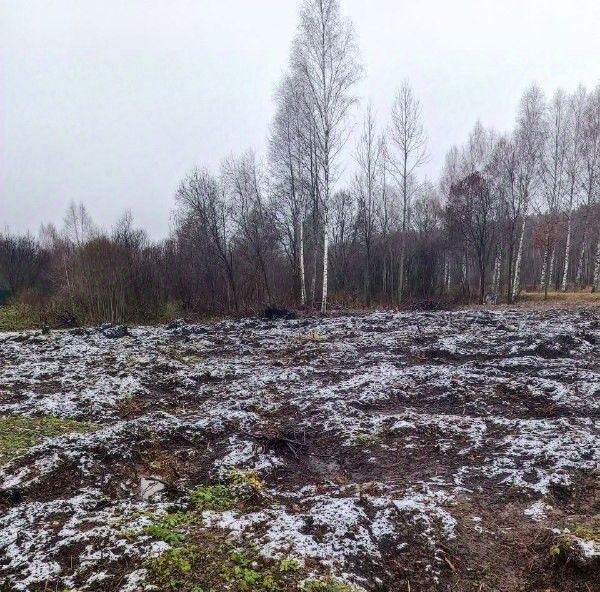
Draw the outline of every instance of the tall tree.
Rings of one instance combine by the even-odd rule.
[[[409,84],[405,81],[396,95],[392,108],[392,120],[390,134],[391,142],[395,148],[394,169],[400,190],[401,202],[401,221],[402,242],[400,258],[398,289],[398,299],[402,299],[404,288],[404,283],[406,252],[406,233],[408,229],[411,197],[416,188],[414,182],[411,188],[411,183],[414,179],[414,173],[427,161],[427,139],[422,122],[422,107]]]
[[[266,197],[264,173],[253,152],[249,151],[240,157],[230,157],[223,162],[222,169],[223,182],[231,208],[231,216],[236,228],[236,236],[243,246],[243,250],[250,264],[256,267],[257,273],[262,279],[269,304],[273,303],[273,295],[268,267],[268,261],[275,242],[274,233],[274,225],[270,205],[267,201]]]
[[[578,199],[581,184],[582,164],[582,138],[585,111],[587,100],[587,93],[584,87],[580,86],[568,102],[568,115],[566,147],[567,207],[566,211],[567,221],[567,231],[561,289],[566,292],[568,283],[571,249],[573,222],[573,208]]]
[[[583,272],[585,252],[588,239],[591,245],[595,235],[587,226],[595,199],[600,202],[600,84],[588,96],[584,114],[584,118],[580,150],[582,163],[581,180],[582,187],[585,197],[585,203],[584,222],[576,275],[576,285],[581,286],[583,282]],[[598,235],[597,264],[595,268],[600,271],[600,228],[598,228]],[[592,284],[594,290],[598,288],[597,284],[600,278],[593,271]],[[593,248],[590,248],[590,252],[593,257]]]
[[[545,140],[541,169],[542,187],[541,206],[542,204],[543,238],[544,245],[543,250],[541,281],[541,287],[544,292],[544,297],[547,298],[549,286],[552,280],[555,260],[556,233],[558,221],[558,215],[564,198],[566,186],[566,169],[568,112],[567,97],[563,91],[559,90],[554,95],[546,111]]]
[[[338,0],[304,0],[300,12],[300,26],[293,46],[292,59],[293,69],[303,78],[309,95],[314,126],[319,172],[318,178],[323,226],[323,284],[321,308],[322,312],[327,311],[329,234],[328,221],[330,200],[337,177],[336,165],[339,154],[347,139],[346,122],[349,111],[356,100],[351,91],[361,75],[361,67],[358,61],[358,48],[352,22],[341,16]]]
[[[453,232],[464,237],[476,260],[479,277],[479,299],[480,305],[484,303],[487,272],[494,241],[494,219],[496,206],[494,193],[490,189],[489,183],[481,173],[476,172],[471,174],[452,186],[448,206],[448,215]]]
[[[311,124],[303,81],[299,77],[288,73],[284,77],[277,90],[275,99],[277,108],[269,140],[269,155],[272,184],[276,206],[275,212],[283,247],[295,269],[299,290],[300,305],[305,306],[307,302],[305,254],[305,221],[310,200],[311,188],[313,184],[311,178],[311,156],[314,152],[310,130]]]
[[[372,288],[372,259],[379,202],[380,183],[379,179],[381,170],[383,149],[381,138],[377,136],[375,117],[370,103],[365,113],[361,135],[356,148],[356,159],[358,166],[358,172],[355,179],[358,213],[358,224],[365,252],[364,290],[367,306],[371,304]]]
[[[544,142],[545,116],[545,99],[543,93],[537,85],[533,85],[525,93],[520,102],[514,139],[516,158],[518,194],[518,202],[520,206],[522,223],[518,243],[518,247],[509,297],[510,302],[518,295],[521,288],[521,275],[524,247],[527,216],[531,206],[532,199],[538,183]]]
[[[216,177],[207,171],[195,169],[182,181],[176,194],[176,200],[180,209],[181,222],[193,237],[195,242],[202,250],[201,256],[217,260],[220,269],[227,281],[229,289],[228,297],[232,299],[234,311],[239,312],[238,285],[234,265],[232,237],[231,209],[226,197],[223,185]]]

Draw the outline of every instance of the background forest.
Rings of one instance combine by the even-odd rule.
[[[514,301],[522,291],[600,290],[600,88],[578,88],[571,94],[558,90],[548,98],[535,84],[525,91],[516,110],[514,130],[501,134],[477,121],[464,145],[451,147],[437,182],[422,178],[421,171],[429,156],[419,99],[407,82],[401,83],[389,113],[377,115],[369,104],[361,105],[354,92],[363,72],[353,24],[341,15],[338,0],[306,0],[302,6],[297,34],[291,46],[289,63],[275,94],[275,114],[268,136],[269,151],[264,160],[251,151],[226,157],[218,170],[192,169],[176,191],[171,236],[155,242],[125,213],[110,230],[96,226],[82,203],[70,205],[61,228],[44,225],[38,235],[16,235],[7,230],[0,236],[0,290],[16,320],[22,314],[57,325],[111,321],[155,321],[182,315],[215,315],[247,313],[275,305],[326,311],[328,307],[399,306],[414,300],[475,301]]]

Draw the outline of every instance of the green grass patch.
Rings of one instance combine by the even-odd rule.
[[[282,592],[292,590],[300,590],[300,576],[297,563],[292,560],[268,562],[258,556],[257,551],[250,546],[237,547],[227,540],[224,534],[206,531],[198,531],[192,542],[187,541],[171,549],[150,561],[149,568],[151,576],[150,581],[159,591],[170,592]],[[330,592],[338,592],[336,588]]]
[[[152,523],[144,528],[144,534],[156,539],[167,543],[172,546],[178,546],[184,543],[185,539],[185,534],[184,530],[185,526],[194,521],[194,515],[186,512],[177,512],[158,516],[152,519]]]
[[[306,582],[303,587],[302,590],[306,592],[356,592],[356,588],[343,582],[330,578],[323,580],[314,580]]]
[[[193,353],[186,353],[181,351],[174,347],[167,347],[160,349],[164,354],[171,359],[179,363],[190,366],[201,364],[204,360],[202,357]]]
[[[92,431],[96,428],[93,424],[47,416],[31,418],[18,418],[14,417],[0,418],[0,465],[7,463],[25,450],[41,442],[44,438],[60,436],[69,433],[86,433]]]
[[[353,444],[358,447],[367,447],[378,444],[382,441],[379,435],[370,433],[360,433],[353,436],[352,441]]]
[[[226,485],[211,485],[198,488],[192,494],[190,498],[191,503],[197,512],[211,511],[222,512],[233,508],[236,501],[235,495],[231,488]]]
[[[10,304],[0,306],[0,331],[21,331],[34,329],[40,326],[40,318],[31,307],[23,304]]]
[[[263,486],[262,482],[256,471],[251,469],[247,470],[239,469],[233,469],[226,474],[227,481],[233,489],[241,494],[256,493],[260,492]]]
[[[151,523],[143,529],[142,534],[167,543],[172,548],[146,562],[149,573],[148,583],[160,592],[289,592],[294,590],[300,592],[355,592],[354,588],[331,578],[307,580],[308,572],[296,559],[288,558],[269,560],[261,557],[256,546],[249,542],[232,542],[224,531],[203,527],[202,512],[209,510],[219,512],[238,508],[249,491],[257,491],[262,485],[255,472],[234,470],[228,476],[228,484],[208,485],[196,489],[190,497],[187,510],[151,516]]]
[[[557,558],[566,557],[577,541],[589,541],[593,543],[595,549],[600,551],[600,530],[588,526],[578,525],[571,530],[555,536],[551,542],[549,549],[549,555],[553,558]]]

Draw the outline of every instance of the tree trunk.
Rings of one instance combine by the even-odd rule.
[[[404,237],[403,241],[400,254],[399,270],[398,285],[398,304],[402,303],[403,299],[404,287],[405,263],[405,252]]]
[[[550,268],[548,276],[547,281],[548,286],[551,286],[553,282],[555,277],[556,263],[556,255],[557,249],[554,244],[551,251]]]
[[[388,267],[387,254],[384,254],[383,264],[382,277],[382,292],[383,300],[386,301],[387,299],[387,271]]]
[[[511,302],[511,297],[513,277],[514,250],[514,245],[511,234],[511,239],[509,242],[508,256],[507,265],[507,288],[506,292],[507,296],[507,303],[510,304]]]
[[[546,299],[547,299],[548,287],[547,277],[548,275],[549,250],[548,242],[544,249],[540,287],[541,291],[543,291]]]
[[[500,284],[501,274],[502,254],[500,250],[496,257],[494,268],[494,271],[492,283],[492,292],[498,295]]]
[[[365,249],[366,253],[365,254],[365,296],[367,307],[371,307],[371,250],[370,245],[368,242]]]
[[[470,299],[469,273],[467,256],[465,253],[462,265],[462,273],[463,289],[466,296]]]
[[[444,272],[443,285],[443,289],[445,293],[449,293],[451,288],[450,281],[450,264],[449,257],[446,255],[444,259]]]
[[[304,225],[303,220],[300,220],[299,229],[299,257],[300,279],[300,298],[302,307],[306,306],[306,301],[307,297],[306,290],[305,265],[304,254]]]
[[[512,283],[510,300],[511,302],[516,298],[517,298],[520,292],[522,260],[523,256],[524,244],[525,231],[526,225],[526,218],[524,214],[521,233],[517,255],[517,258],[515,263],[513,285]]]
[[[599,237],[596,250],[596,254],[595,261],[593,278],[592,287],[592,291],[595,292],[600,290],[600,237]]]
[[[584,229],[584,234],[579,254],[577,267],[576,274],[576,287],[579,289],[583,286],[583,272],[585,256],[586,246],[585,227]]]
[[[327,310],[328,282],[328,249],[329,245],[328,228],[328,215],[327,206],[326,204],[324,215],[324,230],[323,228],[324,236],[323,261],[323,279],[322,294],[321,313],[325,314]]]
[[[566,242],[565,253],[565,257],[563,273],[562,282],[562,293],[567,291],[568,276],[572,234],[572,216],[569,212],[568,222],[568,226]]]
[[[485,278],[486,274],[485,265],[480,263],[480,275],[479,298],[479,304],[484,304],[485,300]]]

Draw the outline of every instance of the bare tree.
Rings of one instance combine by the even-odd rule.
[[[274,221],[265,194],[265,180],[263,172],[253,152],[249,151],[240,157],[230,157],[223,162],[222,169],[223,185],[228,197],[228,201],[231,205],[231,218],[236,226],[236,237],[245,245],[243,250],[249,260],[250,265],[256,265],[258,273],[262,278],[269,305],[273,302],[273,294],[268,267],[269,252],[274,248]]]
[[[405,236],[409,224],[410,202],[417,184],[411,184],[415,173],[427,160],[427,139],[422,122],[422,111],[420,102],[406,80],[396,95],[392,108],[392,119],[390,133],[391,141],[396,150],[394,161],[394,170],[400,190],[401,202],[401,222],[402,242],[400,258],[398,289],[398,300],[402,299],[404,288],[405,262],[406,257]]]
[[[92,219],[83,203],[79,203],[71,202],[64,217],[63,232],[66,238],[75,246],[80,246],[94,236],[95,228]]]
[[[334,193],[331,198],[330,211],[331,222],[329,226],[332,242],[332,258],[334,262],[333,284],[344,296],[350,287],[349,274],[351,265],[350,254],[356,242],[357,229],[356,218],[356,202],[351,191],[341,190]]]
[[[471,174],[452,186],[448,207],[448,215],[453,232],[464,236],[467,243],[474,255],[477,265],[479,277],[479,301],[482,305],[484,301],[487,271],[494,242],[494,218],[496,210],[495,197],[488,183],[482,174],[477,172]]]
[[[180,185],[176,195],[176,199],[180,208],[180,214],[184,217],[184,221],[190,232],[194,233],[198,243],[203,250],[202,256],[215,258],[219,262],[220,268],[227,278],[234,309],[239,311],[239,303],[236,276],[234,268],[231,237],[232,232],[229,208],[222,185],[209,171],[194,169]]]
[[[566,212],[567,218],[567,231],[561,290],[566,293],[567,289],[570,262],[573,222],[573,207],[578,198],[581,184],[582,164],[581,152],[582,148],[584,118],[587,99],[587,93],[584,87],[580,86],[574,95],[568,100],[568,115],[566,147],[567,206]]]
[[[595,201],[600,201],[600,85],[598,85],[593,92],[588,95],[584,115],[584,120],[582,130],[582,140],[580,145],[581,167],[581,184],[585,199],[585,209],[583,229],[576,273],[576,286],[582,287],[584,260],[588,238],[590,242],[590,253],[593,254],[591,243],[594,237],[594,233],[589,231],[588,226],[589,218]],[[592,273],[592,290],[597,289],[598,285],[600,269],[600,236],[598,237],[597,262]]]
[[[380,202],[380,206],[377,212],[378,216],[378,231],[383,253],[382,270],[382,293],[384,300],[387,300],[389,291],[393,289],[392,256],[391,233],[392,229],[395,224],[396,211],[396,201],[390,172],[391,162],[388,139],[386,134],[382,133],[379,140],[379,181],[381,193]]]
[[[283,247],[296,271],[299,288],[300,305],[305,306],[307,302],[305,254],[305,223],[313,184],[311,180],[311,156],[314,152],[312,144],[311,123],[304,83],[300,78],[291,74],[286,74],[278,89],[275,97],[277,109],[269,141],[270,168],[275,202],[277,206],[275,212]]]
[[[340,151],[347,140],[346,121],[348,113],[355,100],[352,89],[361,75],[361,68],[358,62],[358,50],[352,22],[341,17],[338,0],[304,0],[300,13],[300,25],[294,44],[292,55],[293,68],[303,79],[309,94],[313,117],[319,169],[319,192],[322,204],[323,234],[323,287],[321,309],[324,313],[327,308],[328,274],[328,214],[331,194],[337,177],[336,162]]]
[[[516,179],[518,187],[518,201],[522,222],[509,299],[510,302],[519,294],[521,287],[521,275],[527,217],[539,177],[544,139],[544,132],[545,98],[537,85],[533,85],[524,95],[520,102],[516,129],[514,135],[514,142],[516,162]]]
[[[0,287],[8,288],[13,294],[17,294],[23,290],[33,287],[39,279],[47,262],[44,253],[35,239],[29,234],[21,236],[12,234],[7,230],[4,234],[0,234]]]
[[[552,280],[555,258],[556,228],[558,221],[558,214],[565,194],[566,184],[567,126],[568,107],[565,93],[559,89],[555,94],[547,110],[545,132],[545,147],[541,164],[542,192],[541,202],[543,209],[541,213],[543,217],[544,248],[541,278],[541,286],[547,299],[549,285]]]
[[[358,166],[358,171],[355,180],[355,188],[357,197],[358,217],[358,223],[365,252],[365,276],[364,289],[367,305],[371,304],[372,288],[372,266],[373,244],[375,235],[380,193],[379,180],[382,157],[382,140],[377,135],[375,117],[370,103],[364,117],[362,132],[356,148],[356,159]]]

